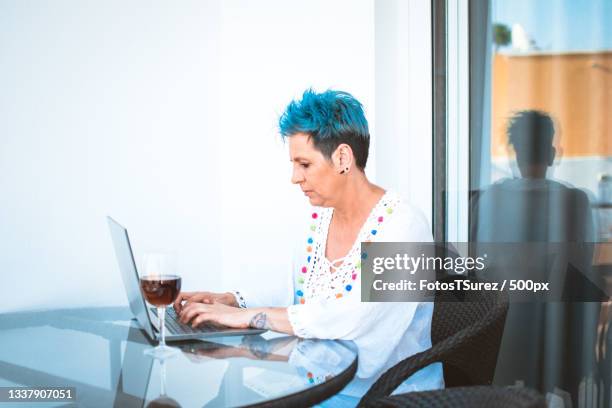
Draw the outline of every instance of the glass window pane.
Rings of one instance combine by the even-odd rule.
[[[569,257],[568,267],[587,283],[594,280],[604,287],[612,276],[612,26],[612,1],[538,0],[489,0],[470,3],[470,240],[478,242],[507,242],[584,243],[580,251]],[[496,382],[506,384],[520,382],[561,399],[572,398],[574,406],[610,406],[610,350],[612,345],[608,335],[608,303],[559,303],[511,305],[497,368]]]

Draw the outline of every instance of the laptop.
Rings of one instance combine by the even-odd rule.
[[[127,230],[110,217],[107,217],[108,224],[122,278],[131,310],[141,327],[152,340],[157,340],[160,332],[156,308],[147,304],[140,289],[138,273],[129,239]],[[207,325],[197,328],[193,328],[189,325],[180,322],[173,307],[169,305],[166,309],[165,323],[166,331],[166,341],[175,341],[206,338],[218,336],[227,336],[253,334],[259,334],[266,331],[262,329],[238,329]]]

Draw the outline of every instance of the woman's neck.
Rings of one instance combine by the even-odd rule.
[[[339,195],[340,198],[334,207],[334,218],[342,224],[349,224],[367,217],[372,209],[384,194],[386,192],[381,187],[369,182],[363,173],[359,171],[359,174],[352,175]]]

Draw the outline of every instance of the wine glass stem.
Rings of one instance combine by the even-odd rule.
[[[161,395],[165,396],[166,394],[165,388],[166,382],[166,372],[165,367],[164,360],[160,360],[160,379],[161,385],[160,383],[161,391]]]
[[[160,328],[160,336],[159,347],[164,347],[166,346],[165,339],[165,306],[162,306],[157,308],[158,312]]]

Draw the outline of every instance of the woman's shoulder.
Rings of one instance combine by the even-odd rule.
[[[389,216],[389,224],[383,237],[385,241],[408,242],[432,242],[432,235],[429,223],[423,212],[405,196],[391,191],[384,195],[388,196],[390,201],[394,204],[392,212]]]

